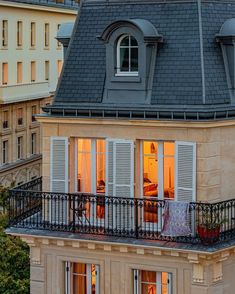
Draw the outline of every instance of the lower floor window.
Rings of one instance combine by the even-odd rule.
[[[171,274],[166,272],[160,272],[141,270],[134,270],[134,294],[171,294],[172,292]]]
[[[65,267],[66,265],[66,280],[65,287],[66,289],[65,293],[68,294],[99,294],[99,266],[93,264],[77,263],[66,262]]]

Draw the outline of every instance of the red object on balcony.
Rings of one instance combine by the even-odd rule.
[[[198,228],[198,234],[202,242],[203,243],[201,244],[208,245],[212,244],[218,241],[219,239],[220,230],[220,226],[215,227],[210,229],[199,225]]]

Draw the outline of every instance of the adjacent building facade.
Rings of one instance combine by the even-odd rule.
[[[105,294],[233,294],[235,285],[233,274],[235,267],[234,243],[235,231],[235,206],[233,185],[235,170],[234,136],[235,131],[234,82],[235,1],[174,0],[126,1],[84,0],[75,26],[55,98],[52,105],[43,108],[45,113],[36,117],[42,126],[42,177],[11,191],[10,200],[10,226],[6,232],[20,237],[31,246],[31,292],[35,294]]]
[[[39,123],[36,122],[35,115],[41,112],[41,107],[51,103],[56,87],[62,66],[63,60],[63,51],[61,45],[55,38],[60,25],[65,22],[74,22],[78,8],[78,3],[75,1],[65,2],[45,1],[42,3],[39,1],[1,1],[0,36],[0,114],[1,121],[0,128],[0,144],[1,148],[0,163],[0,185],[8,186],[13,183],[17,185],[41,175],[41,148],[40,139],[41,137]]]

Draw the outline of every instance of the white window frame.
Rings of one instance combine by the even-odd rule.
[[[164,148],[164,143],[172,143],[176,144],[176,142],[175,141],[171,141],[165,140],[166,141],[150,140],[141,140],[140,143],[140,177],[141,181],[140,185],[141,193],[141,198],[151,200],[151,199],[158,200],[164,200]],[[144,162],[143,144],[145,142],[154,142],[158,144],[158,152],[157,156],[158,162],[158,197],[150,197],[146,198],[143,193],[143,160]],[[147,223],[143,221],[143,224],[145,228],[152,227],[150,228],[157,231],[161,231],[162,227],[162,222],[161,213],[159,213],[158,221],[157,223],[149,222]],[[175,188],[176,180],[176,171],[174,168],[174,186]],[[174,154],[174,157],[175,162],[176,160],[176,154]],[[143,207],[143,212],[142,212],[144,215],[144,206]],[[166,157],[173,157],[173,156],[165,156]],[[173,200],[171,201],[175,201],[175,196]]]
[[[73,289],[73,275],[74,277],[73,270],[73,264],[77,262],[65,262],[65,294],[74,294]],[[86,290],[87,288],[86,294],[92,294],[92,282],[91,284],[92,279],[91,270],[92,264],[86,263],[86,271],[87,269],[86,278],[87,285]],[[96,283],[96,294],[100,294],[100,281],[99,283],[100,277],[100,267],[99,265],[95,265]]]
[[[78,153],[84,154],[88,154],[88,152],[91,156],[91,167],[95,167],[94,168],[90,168],[90,174],[91,182],[90,193],[94,195],[97,195],[97,187],[96,183],[97,175],[97,163],[96,165],[97,154],[102,154],[99,152],[97,152],[97,140],[102,140],[105,142],[105,138],[90,138],[80,137],[75,139],[75,145],[75,174],[75,192],[78,193],[77,191],[78,187],[77,179],[78,171]],[[92,207],[92,205],[97,205],[94,203],[90,203],[91,206],[90,211],[91,209],[90,217],[91,225],[93,220],[94,221],[95,221],[97,226],[104,226],[104,223],[105,219],[97,219],[96,216],[96,207]],[[91,142],[91,148],[90,152],[78,151],[78,139],[83,140],[90,140]],[[82,220],[85,224],[86,223],[86,219],[84,215],[84,217]],[[105,158],[105,163],[107,159],[106,155],[106,152],[104,152]],[[100,193],[99,195],[105,195],[105,193],[103,194]],[[88,192],[83,192],[86,193]]]
[[[139,71],[131,71],[131,49],[133,48],[137,48],[139,52],[139,46],[131,46],[130,42],[130,38],[133,36],[129,34],[125,34],[120,37],[119,38],[117,44],[117,50],[116,54],[117,60],[116,66],[117,64],[116,76],[137,76],[139,75]],[[120,49],[123,48],[128,48],[129,50],[129,71],[122,71],[120,70],[121,66],[120,61],[121,61],[120,54]],[[129,46],[121,46],[121,43],[124,38],[127,38],[125,37],[129,37]],[[132,37],[136,39],[134,36]],[[138,65],[139,67],[139,63],[138,61]]]
[[[149,271],[147,270],[134,270],[134,282],[133,280],[134,286],[134,294],[140,294],[142,289],[141,288],[142,283],[141,278],[141,271]],[[156,279],[157,293],[161,294],[162,290],[162,284],[161,275],[163,272],[159,271],[155,271],[156,273]],[[166,272],[165,273],[169,274],[168,275],[168,293],[166,294],[172,294],[172,273]]]

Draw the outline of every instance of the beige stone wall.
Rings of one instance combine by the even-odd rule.
[[[45,238],[36,241],[31,248],[31,294],[65,294],[65,274],[64,263],[67,261],[100,265],[100,294],[133,294],[133,269],[156,271],[164,271],[172,274],[172,294],[234,294],[235,281],[233,275],[235,268],[234,258],[234,253],[225,252],[212,254],[200,253],[174,249],[170,250],[166,248],[137,246],[123,244],[107,243],[87,241],[49,239]]]
[[[41,119],[43,126],[43,172],[45,189],[49,191],[50,163],[50,136],[63,136],[71,138],[77,137],[94,138],[114,138],[131,139],[136,141],[136,153],[138,153],[138,140],[148,139],[159,140],[187,141],[196,142],[197,146],[197,201],[216,201],[230,199],[235,197],[233,185],[235,172],[235,154],[234,150],[235,144],[235,127],[234,122],[192,123],[152,122],[131,121],[131,122],[109,120],[61,119],[45,119]],[[74,187],[73,182],[74,161],[73,152],[70,153],[70,173],[71,187]],[[136,181],[136,195],[139,195],[138,164],[135,171]],[[72,151],[73,142],[71,142],[70,146]]]
[[[41,175],[41,161],[37,158],[33,161],[29,161],[32,156],[31,151],[31,134],[36,132],[36,154],[41,154],[41,131],[39,122],[35,121],[32,121],[32,106],[36,106],[37,113],[42,113],[41,107],[51,103],[53,97],[48,97],[46,98],[33,100],[10,104],[8,105],[0,105],[0,177],[0,184],[7,186],[13,182],[17,183],[29,181],[32,177]],[[23,157],[21,161],[17,160],[17,136],[23,136]],[[2,145],[4,140],[8,140],[8,164],[3,164],[2,151]],[[8,109],[9,115],[9,127],[6,129],[3,128],[3,112]],[[23,108],[23,125],[18,126],[17,119],[18,119],[17,112],[19,108]],[[12,163],[15,166],[10,167]]]

